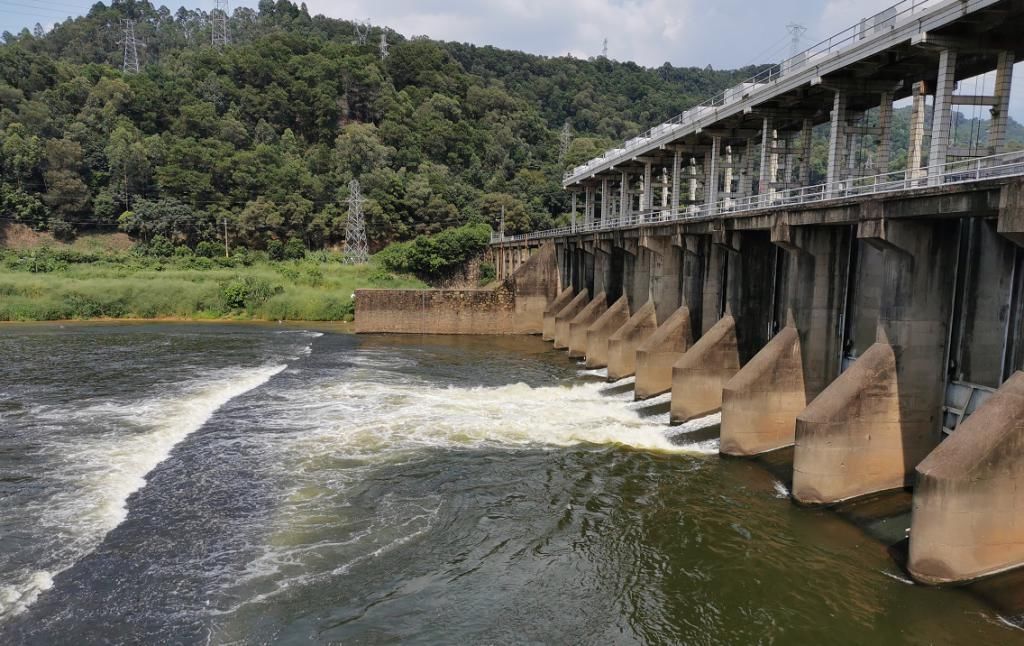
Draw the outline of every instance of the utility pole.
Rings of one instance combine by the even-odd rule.
[[[505,233],[505,206],[502,204],[499,225],[499,241],[503,241]]]
[[[360,182],[354,178],[349,184],[349,194],[348,201],[349,205],[344,250],[344,262],[351,264],[365,264],[368,260],[368,248],[365,219],[363,208],[364,199],[361,195]]]
[[[134,20],[130,19],[121,19],[122,31],[122,43],[124,47],[123,56],[123,72],[127,74],[135,74],[139,73],[138,44],[134,31]]]
[[[212,28],[212,43],[213,47],[218,48],[225,47],[229,42],[227,26],[229,11],[229,0],[214,0],[214,8],[211,14]]]
[[[389,55],[389,45],[387,39],[387,28],[385,27],[382,31],[380,39],[379,50],[382,63]]]
[[[223,219],[224,235],[225,254],[225,258],[229,258],[230,256],[229,252],[227,220],[225,216]]]
[[[801,52],[801,42],[804,35],[807,31],[806,27],[800,24],[794,23],[789,23],[786,28],[791,37],[791,57],[795,56]]]
[[[573,136],[570,120],[567,119],[564,124],[563,128],[560,135],[560,139],[559,162],[563,162],[565,159],[569,151]]]

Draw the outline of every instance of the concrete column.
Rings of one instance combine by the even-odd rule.
[[[753,148],[754,146],[753,139],[747,139],[744,147],[743,156],[743,169],[739,183],[739,198],[747,198],[752,195],[753,175],[753,163],[754,159]]]
[[[671,209],[674,214],[678,214],[680,205],[680,184],[682,177],[682,172],[681,168],[682,160],[682,153],[676,150],[673,155],[672,176]]]
[[[619,212],[619,220],[623,221],[628,217],[630,208],[629,181],[629,174],[624,170],[621,174]]]
[[[708,166],[706,170],[707,183],[705,190],[705,203],[707,206],[709,214],[714,214],[717,210],[719,179],[719,162],[721,143],[721,136],[714,136],[712,139],[712,149],[705,159]]]
[[[661,175],[661,192],[660,209],[665,211],[669,206],[669,189],[668,170],[663,165]]]
[[[829,195],[839,190],[838,183],[843,180],[844,151],[846,150],[847,140],[846,128],[847,124],[847,96],[845,90],[835,90],[833,107],[831,117],[830,135],[827,171],[827,191]]]
[[[610,180],[607,178],[602,178],[601,183],[601,223],[607,223],[610,221],[611,213],[611,201]]]
[[[710,414],[721,408],[723,386],[740,370],[740,360],[736,334],[736,321],[729,312],[723,317],[674,364],[672,372],[672,399],[670,409],[671,423],[681,423]]]
[[[955,75],[957,54],[955,50],[945,49],[940,52],[939,65],[933,112],[931,132],[931,140],[928,164],[929,168],[929,185],[941,184],[941,165],[945,164],[950,146],[951,116],[955,83]]]
[[[725,153],[725,164],[723,182],[724,191],[728,196],[726,204],[727,206],[731,205],[733,192],[732,187],[734,176],[734,158],[731,146],[726,146]]]
[[[585,189],[585,223],[588,225],[592,225],[594,221],[594,186],[587,186]]]
[[[577,217],[577,191],[571,191],[571,230],[575,231],[576,227]]]
[[[894,221],[882,219],[861,221],[857,236],[882,250],[880,313],[876,342],[798,416],[795,439],[793,496],[803,503],[832,503],[910,484],[914,468],[939,441],[946,375],[945,351],[955,270],[959,223],[941,220],[921,221]]]
[[[881,96],[879,115],[879,132],[874,171],[876,175],[888,173],[891,155],[892,122],[893,110],[893,96],[891,92],[883,92]]]
[[[922,167],[923,159],[927,90],[925,82],[921,81],[914,84],[912,92],[912,104],[911,119],[909,129],[909,138],[907,162],[907,178],[911,180],[918,178],[918,170]]]
[[[964,582],[1024,564],[1024,451],[1024,373],[1017,372],[923,461],[917,467],[910,538],[909,571],[916,581],[934,584]]]
[[[591,369],[608,367],[609,346],[610,338],[630,319],[630,311],[627,297],[623,295],[605,310],[602,315],[587,328],[585,346],[586,367]]]
[[[775,132],[773,128],[772,119],[766,117],[763,121],[762,132],[759,184],[758,194],[762,197],[760,202],[763,207],[771,202],[771,185],[775,180],[775,172],[777,172],[777,154],[774,150],[776,144],[775,137]]]
[[[652,163],[648,161],[644,163],[643,187],[642,200],[640,208],[641,213],[649,213],[653,208],[652,172]]]
[[[811,119],[804,119],[800,135],[800,168],[797,180],[799,186],[806,187],[810,185],[812,148],[812,135],[813,125]]]
[[[999,52],[997,64],[994,94],[998,103],[991,110],[992,118],[988,134],[989,154],[997,154],[1005,151],[1006,143],[1006,136],[1009,113],[1008,114],[1015,52],[1010,51]]]
[[[697,173],[696,158],[691,157],[690,161],[689,174],[690,175],[688,191],[688,207],[693,207],[696,201],[697,189]]]
[[[572,358],[584,358],[587,350],[587,333],[591,325],[600,318],[608,308],[606,293],[601,291],[569,322],[569,332],[568,355]]]

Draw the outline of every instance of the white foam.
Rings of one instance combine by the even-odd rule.
[[[775,497],[782,499],[788,499],[790,496],[790,492],[784,484],[777,480],[774,483]]]
[[[52,442],[45,449],[60,456],[54,466],[62,483],[59,492],[39,505],[39,524],[56,543],[53,548],[56,563],[47,571],[27,571],[14,576],[15,581],[0,588],[0,619],[22,612],[45,590],[52,586],[52,577],[67,568],[101,542],[104,536],[127,518],[127,501],[130,495],[144,486],[149,472],[168,457],[175,446],[202,426],[220,408],[231,400],[263,384],[286,368],[283,364],[252,369],[231,369],[217,372],[150,399],[124,404],[102,404],[71,411],[52,409],[40,413],[44,419],[81,421],[106,426],[109,431],[91,440],[73,436],[62,442]]]

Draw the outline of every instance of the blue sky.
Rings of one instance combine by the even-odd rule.
[[[527,51],[536,54],[586,57],[599,55],[606,37],[609,57],[655,67],[667,61],[675,65],[726,68],[778,60],[788,55],[791,45],[785,26],[797,22],[808,29],[803,43],[806,47],[892,4],[893,0],[306,0],[309,11],[339,18],[370,20],[376,25],[387,25],[408,36],[419,35]],[[39,22],[45,26],[68,15],[78,15],[88,10],[92,3],[84,0],[0,0],[0,30],[16,31]],[[1020,120],[1024,114],[1024,65],[1017,65],[1012,113]],[[174,10],[179,6],[213,8],[213,0],[166,3]],[[255,6],[258,0],[232,2],[231,6]]]

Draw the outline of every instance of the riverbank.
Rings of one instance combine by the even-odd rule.
[[[341,263],[336,255],[323,253],[311,254],[300,260],[272,261],[253,255],[229,258],[172,257],[154,258],[127,253],[82,253],[60,250],[0,251],[0,321],[140,320],[351,321],[355,311],[351,298],[358,287],[426,288],[426,284],[414,277],[392,274],[372,264],[350,265]]]

